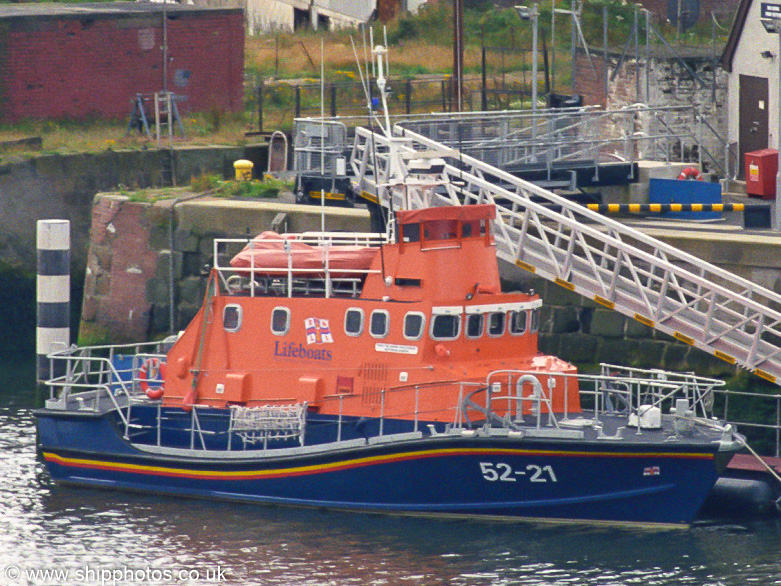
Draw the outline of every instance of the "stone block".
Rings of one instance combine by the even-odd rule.
[[[538,349],[540,353],[559,356],[560,354],[559,344],[562,336],[550,334],[540,333],[538,337]]]
[[[200,308],[200,303],[198,306],[188,305],[180,305],[176,308],[176,319],[175,328],[177,331],[183,329],[191,322],[192,322]]]
[[[624,330],[625,320],[624,316],[614,311],[605,309],[597,309],[594,312],[589,331],[591,334],[608,338],[618,338],[624,336]]]
[[[631,364],[635,362],[639,347],[639,341],[613,338],[603,338],[595,357],[592,357],[592,361],[596,359],[597,362],[617,365],[621,366]]]
[[[199,238],[194,232],[192,228],[177,228],[174,234],[174,248],[176,251],[187,252],[198,252]]]
[[[596,336],[592,336],[579,334],[564,334],[559,336],[559,348],[558,353],[559,357],[565,360],[577,363],[594,363],[599,344],[599,340]]]
[[[163,279],[167,281],[169,279],[170,271],[170,252],[167,250],[161,250],[157,256],[157,261],[155,269],[155,278]],[[182,278],[182,253],[177,251],[173,256],[173,272],[175,281]]]
[[[153,304],[149,311],[151,312],[150,319],[150,327],[153,334],[158,334],[169,331],[169,305],[167,304]]]
[[[149,230],[149,246],[150,250],[166,250],[170,248],[170,241],[169,228],[168,224],[160,222],[155,222],[150,225]]]
[[[578,332],[580,329],[580,322],[578,318],[578,310],[573,306],[566,307],[550,308],[552,314],[550,319],[549,332],[556,334]]]
[[[693,347],[689,352],[687,358],[687,369],[692,370],[699,375],[720,378],[730,378],[735,376],[737,371],[736,367],[714,356]]]
[[[205,279],[194,277],[190,277],[182,280],[177,283],[178,297],[179,302],[182,306],[191,305],[198,307],[202,306],[206,288],[206,283]]]
[[[90,295],[85,295],[82,304],[82,312],[81,317],[83,321],[90,322],[95,321],[97,314],[99,305],[98,301],[94,296]]]
[[[202,270],[206,260],[197,252],[186,252],[182,254],[182,277],[185,278],[193,276],[202,276]]]
[[[638,338],[643,339],[652,338],[654,330],[648,326],[630,318],[626,318],[625,321],[626,326],[625,335],[629,338]]]
[[[690,347],[679,343],[675,344],[667,344],[665,350],[661,367],[666,370],[683,371],[687,369],[687,356],[690,350]]]
[[[155,277],[155,278],[148,280],[146,284],[146,302],[157,305],[168,304],[170,299],[170,286],[168,280]]]
[[[95,290],[95,295],[101,296],[105,296],[110,294],[111,290],[111,275],[107,273],[96,275],[94,292]]]
[[[633,361],[633,364],[641,368],[660,368],[662,363],[664,353],[667,343],[646,339],[638,341],[637,355]]]
[[[564,306],[581,305],[582,301],[582,297],[579,295],[552,282],[548,282],[540,295],[544,302],[546,304],[554,306]]]

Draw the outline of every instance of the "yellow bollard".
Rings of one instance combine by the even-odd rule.
[[[252,178],[252,172],[254,165],[251,161],[242,159],[234,161],[235,179],[237,181],[250,181]]]

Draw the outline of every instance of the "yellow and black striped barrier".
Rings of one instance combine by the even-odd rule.
[[[746,204],[676,204],[586,204],[589,210],[604,214],[617,213],[657,213],[680,212],[740,212],[745,211]]]

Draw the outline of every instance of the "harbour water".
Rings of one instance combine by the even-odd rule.
[[[0,585],[26,584],[91,585],[95,584],[390,585],[400,584],[643,585],[709,585],[781,584],[781,518],[701,519],[691,529],[657,531],[516,523],[510,524],[361,515],[312,510],[265,507],[53,486],[35,449],[33,361],[2,364],[6,379],[0,398]],[[443,478],[441,482],[457,482],[458,478]]]

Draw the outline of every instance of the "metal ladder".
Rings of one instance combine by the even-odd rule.
[[[535,185],[396,124],[391,137],[357,127],[351,156],[356,192],[393,209],[413,209],[432,206],[490,203],[496,204],[495,238],[498,257],[581,295],[733,364],[744,368],[773,383],[781,385],[781,295],[760,286]]]

